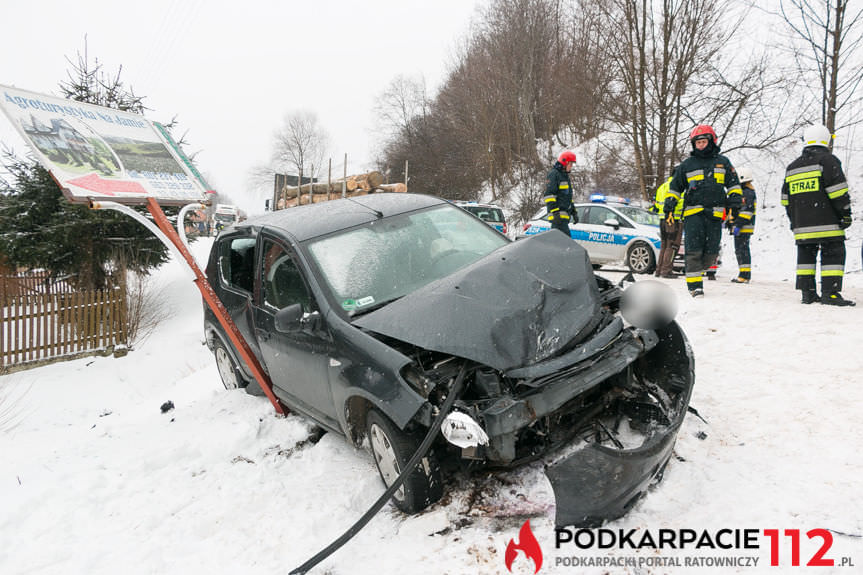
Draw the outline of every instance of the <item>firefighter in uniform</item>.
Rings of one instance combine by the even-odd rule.
[[[742,167],[738,171],[742,194],[742,205],[736,218],[729,218],[726,225],[734,237],[735,253],[739,270],[738,276],[730,281],[734,283],[748,284],[751,279],[751,261],[750,240],[754,232],[757,200],[752,180],[752,174],[750,168]]]
[[[720,246],[723,217],[727,206],[733,218],[737,217],[741,202],[741,191],[737,175],[730,161],[720,153],[715,132],[711,126],[703,124],[692,129],[689,137],[692,147],[690,155],[676,169],[670,186],[665,208],[666,213],[672,213],[679,202],[683,201],[683,222],[685,253],[685,268],[687,287],[693,297],[704,296],[702,272],[708,269],[716,262]]]
[[[673,212],[665,214],[665,202],[673,175],[657,189],[654,202],[653,211],[661,216],[660,226],[661,248],[659,254],[655,273],[656,277],[672,278],[677,277],[673,270],[673,261],[681,243],[683,227],[681,223],[683,202],[678,202]]]
[[[578,223],[578,217],[573,207],[572,196],[572,188],[569,174],[577,160],[574,152],[567,150],[560,154],[552,169],[548,174],[544,199],[547,212],[547,218],[553,228],[561,231],[571,238],[569,223]]]
[[[845,231],[852,223],[850,198],[847,182],[839,160],[829,149],[832,136],[824,125],[810,125],[803,132],[804,147],[801,156],[788,165],[781,193],[781,204],[785,206],[797,247],[796,289],[802,290],[802,303],[809,304],[819,300],[816,290],[816,261],[820,249],[821,255],[821,304],[853,307],[854,302],[843,298],[840,293],[843,281],[845,257]]]

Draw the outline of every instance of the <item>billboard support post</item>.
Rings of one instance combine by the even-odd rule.
[[[214,313],[234,346],[273,405],[277,413],[284,415],[288,411],[273,393],[271,381],[233,321],[197,264],[194,258],[171,225],[158,202],[150,196],[147,200],[147,207],[159,228],[170,240],[181,254],[195,275],[195,283],[207,304]]]

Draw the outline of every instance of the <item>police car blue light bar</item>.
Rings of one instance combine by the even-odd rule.
[[[607,196],[603,194],[590,194],[590,202],[603,203],[619,203],[627,205],[630,203],[630,199],[619,196]]]

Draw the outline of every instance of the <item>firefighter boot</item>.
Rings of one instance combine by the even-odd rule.
[[[810,304],[816,302],[820,300],[819,296],[815,290],[802,290],[802,298],[801,303],[806,304]]]
[[[839,292],[824,293],[821,299],[821,303],[826,305],[841,306],[855,306],[855,301],[844,299]]]

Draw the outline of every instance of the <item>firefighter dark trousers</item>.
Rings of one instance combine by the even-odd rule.
[[[739,270],[739,277],[745,279],[751,279],[751,259],[750,244],[751,234],[739,233],[734,239],[735,253]]]
[[[552,229],[556,229],[564,233],[569,237],[571,237],[569,226],[569,220],[567,219],[565,220],[560,220],[552,221],[551,224]]]
[[[707,216],[704,211],[684,217],[685,268],[687,287],[690,292],[696,289],[703,289],[702,273],[716,263],[719,251],[722,227],[722,221]]]
[[[846,253],[844,240],[815,243],[797,244],[797,253],[796,289],[807,291],[816,289],[816,263],[819,249],[821,253],[821,281],[822,293],[836,293],[841,291],[843,279]]]

